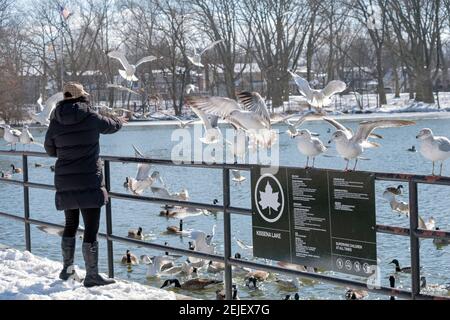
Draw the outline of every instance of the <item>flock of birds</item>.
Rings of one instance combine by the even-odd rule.
[[[218,125],[220,119],[231,125],[235,130],[236,137],[241,136],[248,140],[250,147],[233,147],[234,156],[242,159],[248,151],[256,147],[269,148],[277,142],[278,134],[272,127],[278,123],[285,123],[288,127],[287,134],[297,141],[298,150],[306,157],[306,168],[312,158],[312,168],[317,157],[326,153],[331,143],[335,143],[337,152],[346,162],[345,170],[349,170],[350,161],[354,160],[354,171],[366,148],[380,147],[379,143],[371,140],[384,138],[372,131],[378,128],[395,128],[413,125],[414,121],[400,120],[381,120],[361,122],[356,132],[326,115],[333,96],[346,90],[346,84],[341,81],[332,81],[322,90],[313,90],[307,81],[294,73],[290,72],[300,92],[307,100],[312,109],[299,114],[273,119],[263,97],[258,92],[237,92],[237,100],[222,97],[190,96],[186,97],[186,103],[201,121],[205,132],[200,142],[208,145],[221,144],[235,145],[235,143],[225,140]],[[163,255],[150,257],[145,255],[138,258],[129,249],[120,261],[129,268],[141,264],[147,265],[147,278],[166,277],[162,288],[173,286],[185,290],[201,290],[209,287],[222,285],[222,275],[225,267],[223,263],[188,256],[184,261],[180,261],[181,256],[172,255],[167,252]],[[183,222],[186,218],[214,214],[205,210],[189,208],[179,205],[163,205],[160,215],[165,217],[178,219],[180,224],[168,226],[165,233],[190,238],[188,249],[194,252],[214,254],[216,249],[214,244],[215,228],[209,233],[203,231],[186,229]],[[189,200],[189,193],[187,189],[173,193],[166,184],[159,171],[152,171],[152,165],[144,162],[137,164],[137,171],[135,177],[125,177],[124,187],[135,196],[143,196],[148,189],[157,198],[171,200],[179,203]],[[430,129],[421,129],[416,138],[420,141],[420,153],[433,163],[433,176],[435,172],[435,163],[440,162],[440,174],[442,174],[443,162],[450,157],[450,140],[445,137],[434,136]],[[283,278],[264,271],[233,266],[233,274],[244,279],[245,286],[250,290],[258,290],[259,283],[272,280],[278,285],[296,292],[307,282],[294,277]],[[134,65],[129,63],[125,55],[118,51],[112,51],[108,56],[119,61],[124,69],[119,70],[120,77],[131,83],[138,81],[136,70],[140,65],[159,59],[153,56],[144,57]],[[4,124],[4,139],[12,149],[18,144],[28,145],[37,144],[26,125],[21,132]],[[314,118],[323,120],[336,129],[327,145],[320,140],[319,135],[306,129],[299,129],[305,121]],[[50,97],[44,104],[41,97],[38,102],[39,112],[30,115],[35,122],[48,126],[50,117],[58,101],[62,100],[62,92]],[[389,203],[393,211],[402,215],[409,216],[409,204],[397,199],[402,193],[403,186],[384,190],[383,196]],[[194,55],[187,58],[196,67],[203,68],[202,56],[222,41],[215,41],[201,51],[194,50]],[[128,230],[128,237],[143,241],[148,240],[150,236],[145,234],[143,228]],[[367,295],[367,291],[348,289],[345,294],[346,299],[364,299]],[[420,228],[428,230],[439,230],[433,217],[425,221],[420,217],[419,224]],[[309,272],[320,272],[316,269],[279,262],[279,266]],[[232,170],[232,180],[239,185],[247,179],[237,170]],[[171,115],[177,121],[180,128],[188,128],[198,120],[185,121]],[[398,260],[394,259],[391,263],[395,265],[395,274],[410,272],[410,268],[401,268]],[[238,239],[234,239],[241,250],[252,250],[251,246]],[[135,93],[132,88],[110,83],[109,87]],[[13,164],[11,173],[2,171],[2,179],[20,172]],[[136,158],[147,158],[137,147],[133,146]],[[223,289],[217,288],[216,297],[221,300],[225,298]],[[233,284],[233,299],[239,299],[237,285]],[[421,280],[423,288],[431,287],[423,276]],[[60,235],[60,232],[43,228],[44,232]],[[389,278],[391,287],[395,287],[395,276]],[[195,91],[195,85],[190,85],[187,90],[191,93]],[[235,258],[242,259],[241,253],[236,253]],[[290,120],[295,116],[300,116],[296,122]],[[297,292],[292,298],[299,300],[299,296]],[[446,245],[449,241],[442,240],[441,245]],[[291,299],[290,295],[284,299]]]

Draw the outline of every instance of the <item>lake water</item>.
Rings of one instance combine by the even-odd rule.
[[[417,153],[408,152],[407,148],[417,144],[415,137],[420,128],[431,127],[436,134],[450,136],[449,120],[442,119],[417,120],[417,125],[398,129],[382,129],[375,131],[384,136],[381,148],[368,150],[364,155],[371,160],[360,162],[359,169],[363,170],[431,174],[431,164]],[[129,228],[143,227],[144,233],[152,235],[151,241],[187,248],[189,239],[165,234],[166,226],[178,224],[178,220],[172,220],[159,216],[160,209],[159,205],[113,200],[113,230],[115,234],[126,236]],[[168,159],[176,142],[171,141],[172,126],[132,126],[124,128],[119,134],[101,137],[102,154],[126,156],[133,156],[132,143],[141,148],[144,153],[154,158]],[[192,201],[211,204],[215,199],[222,200],[222,171],[161,166],[157,168],[173,192],[188,188]],[[442,186],[419,185],[419,213],[426,219],[433,216],[441,229],[450,229],[450,188]],[[395,257],[405,266],[410,265],[410,243],[408,237],[377,234],[377,246],[382,285],[389,286],[388,278],[393,273],[393,266],[388,264]],[[430,284],[441,284],[450,282],[450,247],[436,248],[431,240],[421,240],[421,257],[422,273]],[[116,277],[160,287],[165,278],[155,279],[145,279],[146,266],[142,264],[129,269],[120,263],[123,254],[129,248],[136,256],[160,254],[151,250],[114,243]],[[31,189],[30,194],[31,217],[63,224],[63,215],[54,209],[54,192]],[[33,225],[32,230],[32,252],[54,260],[60,260],[60,238],[42,232]],[[298,292],[302,299],[343,299],[346,289],[322,283],[304,281]],[[217,224],[215,243],[217,252],[223,253],[223,214],[189,218],[184,221],[186,229],[196,229],[208,232]],[[243,278],[236,277],[235,281],[238,285],[240,298],[281,299],[287,294],[295,293],[279,287],[272,281],[262,283],[259,290],[250,290],[245,287]],[[21,187],[0,183],[0,211],[23,216],[23,193]],[[393,213],[388,204],[381,196],[386,186],[397,186],[397,183],[377,182],[377,223],[408,227],[408,219]],[[23,227],[21,223],[0,218],[0,243],[24,249]],[[295,141],[282,134],[279,142],[281,166],[304,166],[306,158],[298,153]],[[30,181],[53,184],[53,175],[48,167],[54,162],[50,159],[30,158]],[[112,164],[112,190],[118,192],[127,192],[123,187],[124,177],[135,175],[137,165]],[[247,180],[240,185],[232,184],[232,206],[250,208],[250,194],[249,173],[243,172]],[[251,217],[232,215],[232,235],[251,245]],[[321,157],[316,160],[316,167],[341,169],[345,167],[344,159]],[[329,127],[325,122],[307,122],[304,127],[320,134],[322,141],[327,142],[331,134],[327,132]],[[20,157],[0,156],[0,168],[7,170],[12,163],[21,166]],[[214,299],[216,287],[209,290],[198,292],[178,292],[200,298]],[[101,255],[101,271],[106,272],[106,242],[100,239]],[[410,278],[406,275],[398,275],[397,287],[410,289]],[[253,259],[251,251],[242,250],[233,241],[233,253],[240,252],[245,259]],[[84,268],[80,247],[81,239],[77,244],[76,263]],[[36,128],[33,133],[38,140],[42,141],[45,133]],[[354,128],[359,124],[354,121],[344,121],[347,126]],[[389,299],[382,296],[370,294],[370,299]],[[450,175],[450,163],[444,169],[444,175]],[[401,200],[408,201],[407,187]],[[104,214],[100,231],[105,232]],[[35,163],[45,164],[42,168],[34,167]],[[15,175],[15,179],[22,179],[22,175]],[[278,276],[272,275],[269,280],[273,280]],[[333,148],[328,154],[336,154]],[[215,277],[203,273],[202,276]],[[286,129],[280,125],[281,132]],[[39,151],[39,146],[32,149]]]

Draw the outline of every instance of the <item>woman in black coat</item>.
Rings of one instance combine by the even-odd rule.
[[[82,249],[86,267],[86,277],[84,281],[84,286],[89,287],[114,283],[112,279],[104,279],[98,273],[98,248],[97,235],[99,228],[100,214],[101,208],[108,201],[108,195],[104,186],[101,161],[99,157],[100,151],[99,142],[100,134],[113,134],[120,130],[125,120],[124,118],[111,118],[100,116],[91,109],[87,94],[81,84],[70,82],[64,86],[64,100],[58,103],[51,117],[51,121],[45,139],[45,148],[48,155],[58,158],[55,165],[56,209],[65,212],[66,223],[61,244],[64,266],[60,274],[61,280],[67,280],[74,272],[73,267],[75,247],[75,238],[79,223],[79,216],[81,211],[85,227]]]

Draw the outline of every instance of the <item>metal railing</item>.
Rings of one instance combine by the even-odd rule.
[[[110,278],[114,278],[114,242],[119,242],[157,250],[220,262],[225,264],[224,280],[226,299],[230,300],[232,296],[232,266],[244,267],[289,275],[357,289],[361,289],[380,294],[408,299],[450,299],[449,297],[429,295],[421,293],[420,282],[420,255],[419,238],[438,239],[450,239],[450,232],[419,229],[418,218],[418,184],[433,184],[450,186],[450,177],[434,177],[417,175],[371,172],[376,180],[406,182],[409,186],[409,201],[410,211],[409,218],[410,228],[376,224],[376,232],[381,233],[409,237],[411,254],[411,290],[406,290],[380,286],[376,287],[368,287],[365,282],[342,278],[320,273],[305,272],[246,260],[237,259],[232,256],[231,243],[231,214],[252,215],[252,209],[232,207],[230,201],[230,170],[236,170],[249,171],[258,166],[254,165],[234,164],[212,164],[189,162],[191,163],[175,164],[169,160],[146,159],[126,157],[102,156],[104,167],[105,184],[109,194],[109,200],[106,206],[106,233],[99,233],[99,237],[106,239],[107,243],[108,274]],[[224,255],[210,254],[154,243],[124,237],[113,234],[112,199],[153,203],[214,211],[221,211],[224,215]],[[223,174],[223,206],[208,204],[131,195],[111,191],[110,164],[115,163],[145,163],[164,166],[176,166],[222,170]],[[23,167],[23,181],[0,178],[0,182],[22,186],[24,193],[24,211],[22,216],[4,212],[0,212],[0,217],[11,219],[23,222],[25,226],[25,237],[26,249],[31,252],[31,234],[30,225],[37,225],[62,228],[65,226],[30,218],[29,188],[55,190],[54,185],[29,182],[28,157],[48,158],[45,153],[33,152],[0,151],[0,155],[15,156],[21,156]]]

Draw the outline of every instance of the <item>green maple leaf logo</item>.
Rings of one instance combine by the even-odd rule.
[[[269,208],[269,216],[271,213],[271,209],[278,211],[281,204],[280,204],[278,200],[279,198],[279,192],[273,192],[273,188],[271,186],[269,182],[268,181],[264,192],[260,191],[259,190],[261,200],[259,202],[260,205],[262,210]]]

